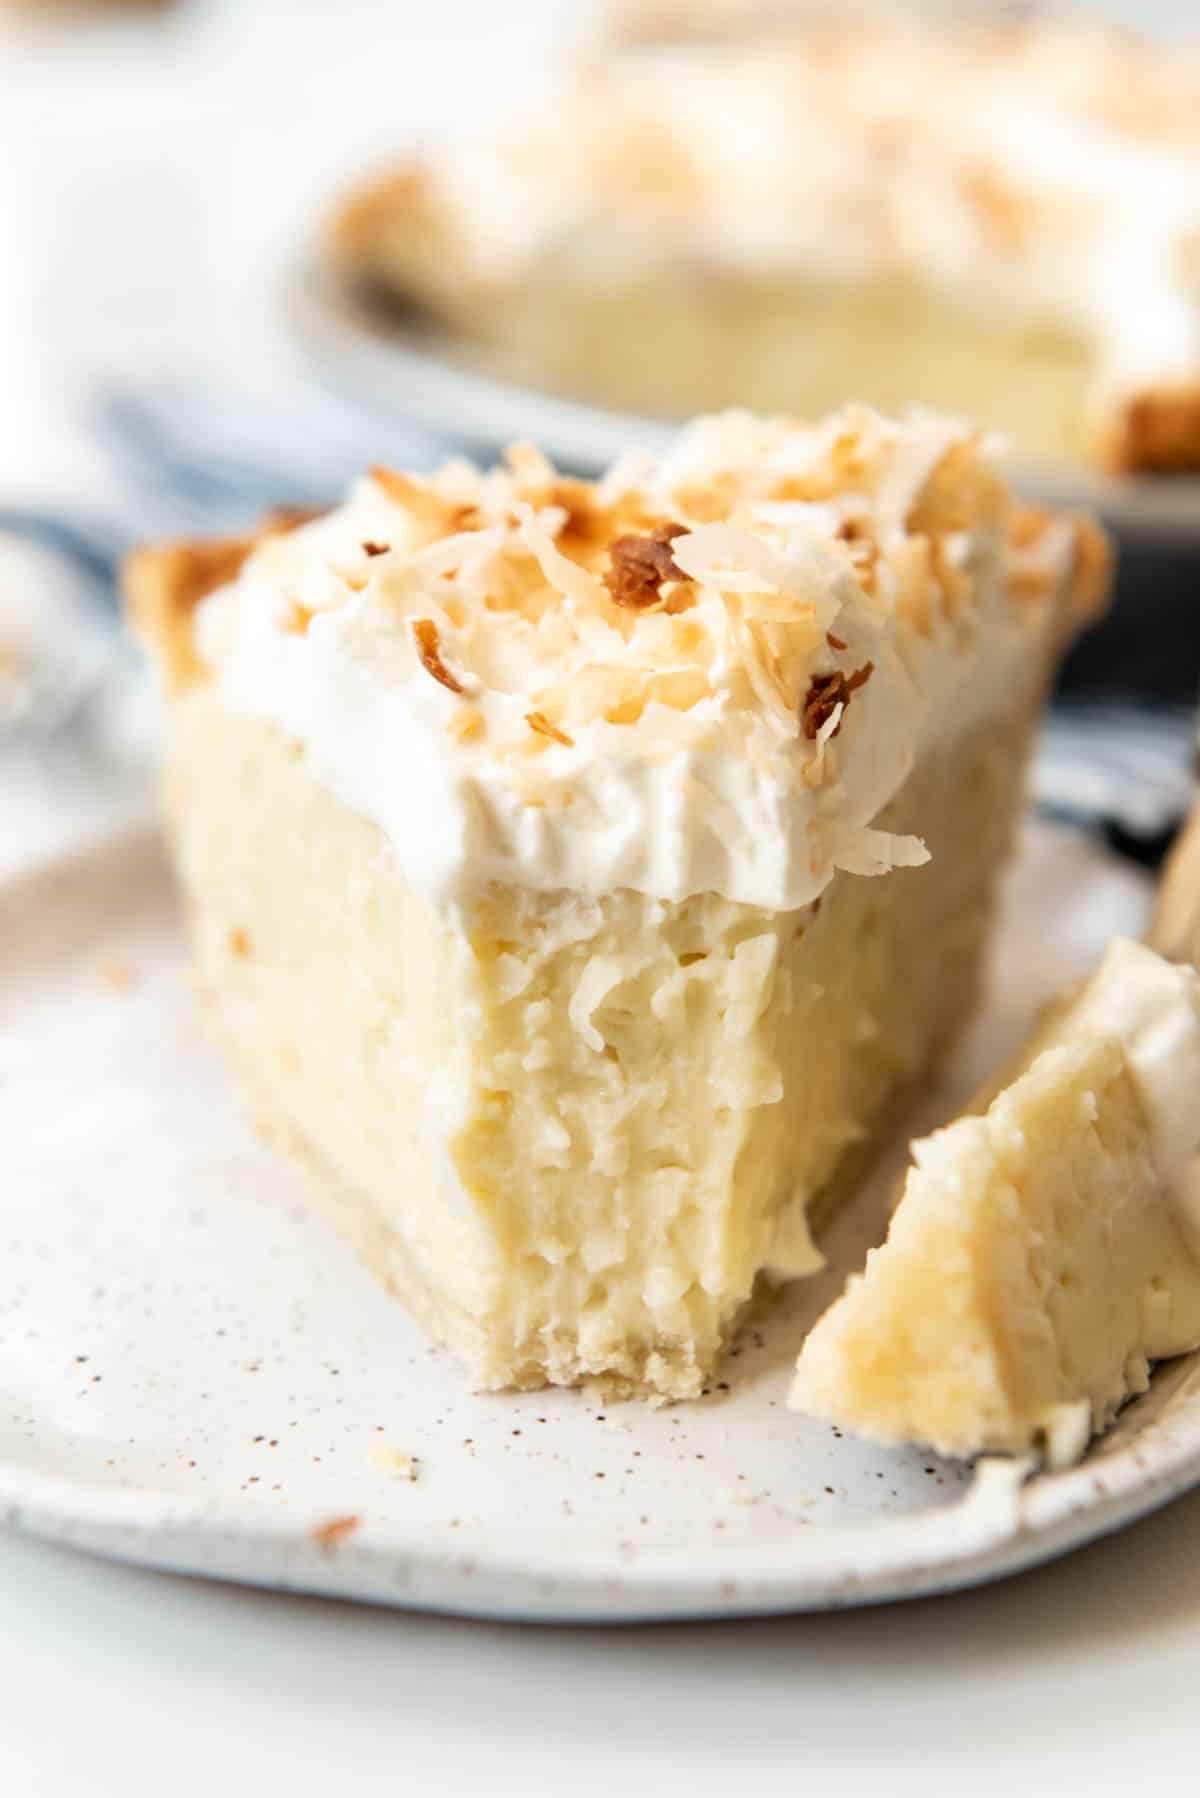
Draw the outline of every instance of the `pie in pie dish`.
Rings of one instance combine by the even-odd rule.
[[[886,1240],[809,1335],[800,1358],[792,1403],[874,1440],[920,1442],[949,1454],[1041,1451],[1058,1466],[1075,1459],[1130,1395],[1146,1390],[1151,1362],[1200,1348],[1200,980],[1192,967],[1173,965],[1142,945],[1117,939],[1091,981],[1046,1020],[1011,1079],[969,1114],[913,1147],[913,1163]]]
[[[845,20],[848,12],[861,22],[899,16],[910,23],[936,20],[940,27],[969,13],[996,18],[995,0],[858,0],[852,8],[833,0],[608,0],[598,9],[601,40],[624,46],[675,43],[785,39]]]
[[[1107,546],[1090,521],[1015,505],[994,470],[989,443],[961,422],[922,413],[898,422],[852,407],[815,426],[734,413],[696,422],[657,464],[631,457],[595,485],[564,477],[528,447],[486,474],[459,460],[424,478],[377,468],[327,517],[245,543],[145,549],[128,568],[130,613],[162,667],[170,697],[165,810],[192,925],[198,985],[258,1127],[305,1169],[314,1198],[436,1338],[454,1349],[485,1388],[603,1380],[613,1388],[669,1398],[696,1395],[760,1278],[790,1277],[817,1265],[808,1230],[975,1007],[996,882],[1020,800],[1030,734],[1061,649],[1106,594]]]
[[[1200,59],[1088,24],[981,25],[960,19],[926,33],[888,23],[799,26],[772,42],[695,43],[597,53],[509,126],[417,156],[351,195],[332,224],[329,254],[353,288],[424,310],[506,375],[642,414],[676,418],[730,403],[818,416],[850,392],[892,412],[914,401],[971,413],[1029,457],[1153,473],[1200,469]]]

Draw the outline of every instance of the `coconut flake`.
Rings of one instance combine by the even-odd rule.
[[[895,435],[887,465],[876,491],[875,502],[881,533],[904,532],[910,515],[924,487],[952,445],[970,438],[972,428],[963,420],[913,407],[908,415],[909,431]]]
[[[922,839],[915,836],[892,833],[865,826],[830,823],[824,827],[824,844],[831,864],[842,871],[863,876],[879,876],[899,867],[915,868],[924,865],[932,858]]]
[[[411,554],[403,565],[404,574],[418,580],[436,578],[441,575],[454,573],[470,562],[475,562],[493,555],[502,547],[507,533],[503,527],[492,527],[483,530],[459,532],[440,539]]]
[[[515,509],[519,519],[518,534],[537,561],[546,579],[554,589],[580,606],[593,610],[602,608],[605,597],[600,581],[577,563],[562,554],[541,522],[527,503],[519,501]]]

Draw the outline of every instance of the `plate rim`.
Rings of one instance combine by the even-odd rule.
[[[427,320],[406,326],[399,314],[387,318],[307,249],[290,256],[276,281],[276,306],[294,344],[304,352],[310,368],[324,386],[382,422],[407,422],[437,437],[466,443],[476,452],[490,457],[514,439],[529,438],[559,464],[589,474],[600,472],[630,448],[657,451],[670,442],[679,425],[528,386],[477,366],[455,349],[452,337]],[[1200,475],[1117,476],[1014,457],[1005,465],[1008,476],[1023,496],[1046,504],[1093,509],[1115,530],[1129,538],[1175,548],[1200,545]]]
[[[1191,1430],[1191,1439],[1167,1441],[1155,1466],[1154,1424],[1144,1436],[1060,1473],[1037,1473],[1019,1485],[1028,1464],[986,1457],[977,1468],[1001,1470],[995,1502],[974,1483],[957,1502],[887,1519],[828,1524],[794,1539],[807,1547],[781,1572],[778,1544],[713,1552],[702,1571],[683,1549],[621,1564],[594,1551],[573,1556],[568,1573],[551,1555],[459,1554],[436,1548],[393,1520],[332,1546],[316,1537],[330,1512],[268,1517],[248,1498],[194,1499],[151,1489],[108,1489],[0,1459],[0,1517],[7,1526],[37,1539],[150,1569],[235,1583],[496,1621],[578,1624],[615,1624],[818,1613],[951,1594],[1036,1568],[1135,1523],[1200,1484],[1200,1355],[1199,1351],[1162,1366],[1153,1379],[1171,1381]],[[851,1558],[865,1542],[889,1549],[866,1571]],[[946,1545],[913,1559],[910,1544],[940,1537]],[[382,1595],[380,1574],[390,1575],[397,1588]]]

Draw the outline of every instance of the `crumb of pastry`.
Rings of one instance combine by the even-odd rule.
[[[345,1540],[360,1528],[362,1520],[356,1513],[335,1517],[316,1527],[311,1532],[313,1539],[322,1545],[330,1547],[335,1546]]]
[[[100,974],[105,985],[115,992],[128,991],[136,982],[136,969],[125,959],[113,958],[105,960],[101,965]]]
[[[371,1466],[377,1471],[391,1473],[411,1484],[419,1479],[419,1462],[417,1457],[406,1454],[390,1443],[376,1439],[370,1445],[368,1456]]]

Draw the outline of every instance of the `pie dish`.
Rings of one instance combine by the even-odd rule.
[[[960,1457],[986,1450],[1044,1454],[1052,1466],[1072,1463],[1129,1397],[1148,1389],[1151,1364],[1200,1347],[1200,982],[1193,967],[1172,964],[1138,943],[1117,939],[1083,990],[1052,1011],[1014,1071],[956,1122],[912,1147],[913,1161],[887,1237],[805,1341],[791,1400],[797,1407],[878,1441],[915,1441]]]
[[[175,859],[191,912],[197,983],[257,1125],[306,1170],[314,1197],[419,1319],[487,1388],[592,1381],[658,1398],[695,1396],[756,1289],[818,1265],[809,1232],[970,1015],[1039,705],[1062,648],[1106,596],[1108,549],[1090,521],[1015,505],[994,470],[989,442],[957,421],[922,412],[898,422],[855,406],[813,427],[736,413],[696,422],[658,464],[627,460],[596,485],[566,478],[528,447],[486,474],[459,460],[424,478],[378,468],[329,516],[249,543],[143,550],[128,570],[130,613],[165,673],[170,709],[165,795]]]
[[[672,417],[731,403],[819,415],[850,391],[892,411],[916,398],[979,418],[1032,460],[1154,475],[1200,470],[1200,60],[1177,48],[1168,53],[1094,25],[945,26],[928,36],[879,21],[858,27],[812,25],[776,41],[616,50],[595,56],[507,129],[430,150],[365,185],[342,205],[329,234],[329,257],[351,288],[425,311],[507,377],[643,415]]]

